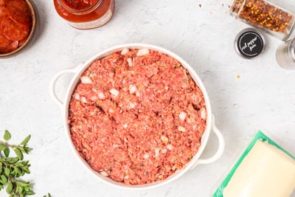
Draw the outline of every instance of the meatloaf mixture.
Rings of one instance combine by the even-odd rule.
[[[204,98],[202,93],[185,68],[175,59],[165,54],[146,49],[124,49],[94,61],[82,75],[71,98],[69,109],[69,125],[73,143],[80,154],[95,171],[118,182],[133,185],[145,184],[163,180],[182,168],[189,162],[199,149],[202,135],[206,126],[206,111]]]

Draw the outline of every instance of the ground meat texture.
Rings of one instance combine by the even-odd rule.
[[[124,49],[93,62],[82,75],[73,93],[69,107],[69,125],[73,143],[80,154],[94,170],[118,182],[133,185],[145,184],[163,180],[184,167],[198,151],[200,143],[206,124],[206,109],[203,94],[189,74],[177,60],[165,54],[146,49]]]

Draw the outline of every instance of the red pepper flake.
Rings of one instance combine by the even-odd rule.
[[[232,6],[232,12],[236,13],[239,17],[252,25],[264,28],[271,31],[276,32],[288,34],[290,29],[294,22],[294,16],[284,10],[279,8],[274,5],[269,3],[264,0],[235,0]]]

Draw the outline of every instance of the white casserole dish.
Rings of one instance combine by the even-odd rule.
[[[212,163],[219,159],[223,153],[224,149],[224,140],[222,135],[215,125],[214,118],[211,109],[209,98],[206,90],[202,82],[192,67],[185,61],[180,57],[174,53],[158,46],[151,45],[147,44],[125,44],[112,47],[99,53],[80,66],[73,69],[64,70],[56,74],[52,81],[50,88],[51,93],[52,97],[60,107],[63,113],[64,124],[68,141],[73,151],[76,156],[90,172],[96,176],[100,180],[104,182],[121,188],[140,189],[144,189],[153,188],[164,185],[170,182],[179,178],[184,174],[190,170],[194,169],[197,165],[202,164],[207,164]],[[189,163],[185,167],[166,179],[162,181],[149,184],[132,186],[120,183],[114,181],[109,178],[103,176],[97,172],[90,168],[86,161],[82,158],[80,156],[73,144],[71,140],[70,130],[68,124],[68,113],[69,103],[71,99],[72,94],[76,86],[80,79],[80,75],[90,66],[92,62],[114,52],[121,50],[125,48],[136,48],[138,49],[145,48],[161,52],[170,56],[174,58],[179,61],[182,65],[190,74],[195,82],[199,87],[203,93],[206,105],[207,113],[207,119],[206,128],[202,137],[200,147],[198,151]],[[211,131],[215,134],[218,139],[219,146],[216,152],[212,157],[205,159],[200,158],[207,144]],[[60,78],[67,74],[72,74],[73,77],[67,89],[66,94],[66,99],[60,99],[57,94],[56,88],[57,82]]]

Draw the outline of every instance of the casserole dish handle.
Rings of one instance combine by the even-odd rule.
[[[53,100],[61,107],[62,107],[64,103],[62,99],[58,96],[56,89],[57,82],[58,82],[61,77],[67,74],[76,74],[77,71],[74,69],[68,69],[61,71],[56,74],[51,82],[50,87],[50,93]]]
[[[215,119],[213,115],[212,117],[212,130],[213,132],[216,136],[218,140],[219,145],[217,150],[215,154],[209,158],[203,159],[199,159],[196,164],[193,165],[191,169],[194,169],[197,165],[202,164],[209,164],[214,162],[218,160],[222,155],[224,151],[225,145],[224,139],[223,136],[220,131],[216,126],[215,123]]]

